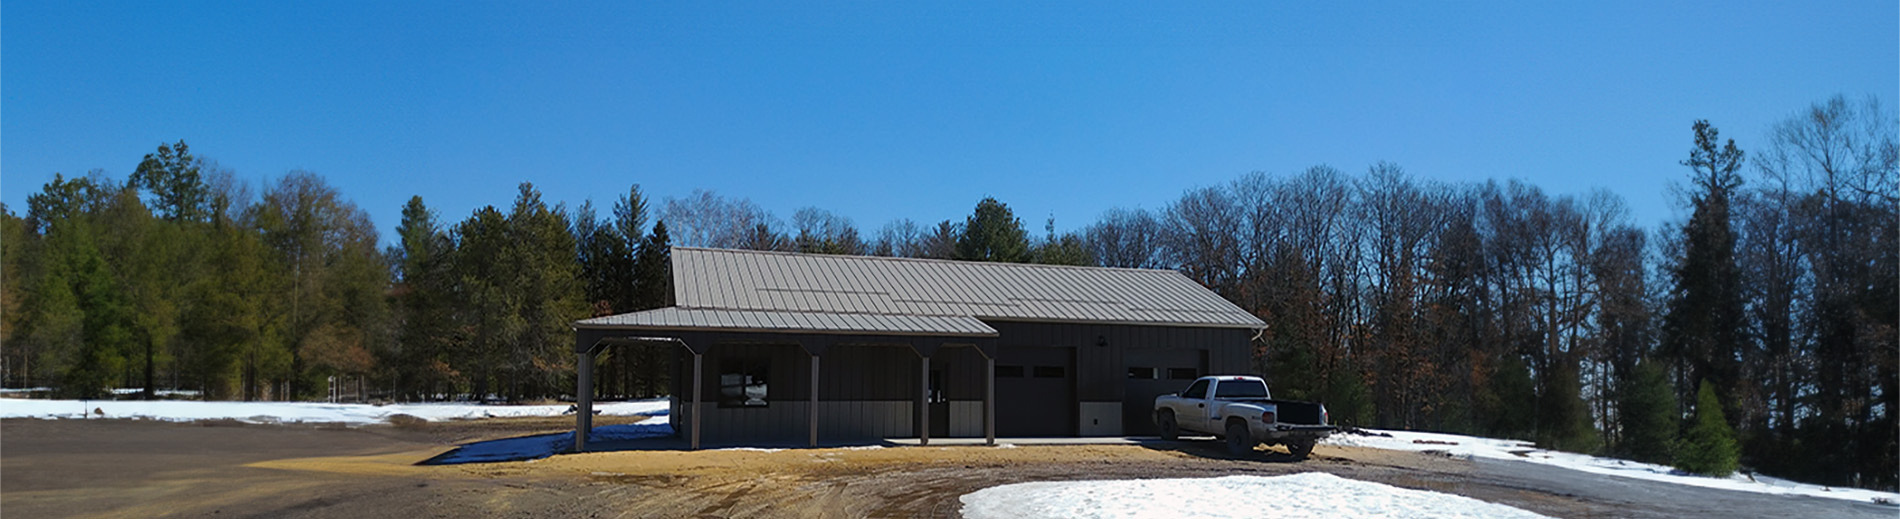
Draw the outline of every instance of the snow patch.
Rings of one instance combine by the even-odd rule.
[[[51,400],[0,398],[0,418],[78,419],[83,418],[137,418],[170,421],[187,421],[229,419],[250,423],[340,423],[355,425],[379,423],[397,415],[406,415],[429,421],[437,421],[508,417],[550,417],[566,414],[572,405],[487,405],[468,403],[431,403],[382,405],[285,402]],[[655,416],[668,414],[669,402],[666,398],[625,402],[596,403],[595,407],[602,415],[621,416]]]
[[[1167,517],[1300,519],[1305,518],[1388,518],[1463,519],[1467,518],[1532,519],[1547,517],[1516,508],[1448,494],[1410,489],[1337,477],[1330,474],[1313,472],[1273,477],[1245,476],[1193,479],[1159,479],[1020,483],[987,488],[960,497],[963,516],[970,519]],[[1297,499],[1264,499],[1260,496],[1297,496]]]
[[[1495,439],[1458,435],[1407,431],[1363,429],[1366,434],[1337,433],[1321,441],[1325,445],[1360,447],[1419,452],[1439,452],[1462,459],[1481,458],[1512,460],[1549,465],[1584,472],[1720,489],[1773,494],[1799,495],[1887,504],[1900,502],[1900,494],[1862,489],[1837,488],[1801,483],[1759,475],[1752,478],[1738,473],[1725,478],[1704,477],[1685,473],[1668,466],[1536,448],[1533,443],[1517,440]]]

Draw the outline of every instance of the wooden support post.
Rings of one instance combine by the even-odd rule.
[[[929,373],[930,357],[921,355],[920,384],[920,392],[918,400],[917,409],[920,445],[929,445],[929,416],[930,412],[929,403]]]
[[[986,365],[984,411],[984,425],[987,445],[994,446],[996,442],[995,425],[995,358],[986,357]]]
[[[701,423],[703,383],[702,377],[703,365],[703,355],[695,351],[693,362],[693,381],[691,419],[691,433],[690,446],[691,450],[699,450],[701,441]]]
[[[809,437],[808,446],[817,447],[818,429],[818,402],[820,359],[818,355],[810,355],[809,359],[810,365],[810,389],[808,415]]]
[[[589,351],[579,352],[577,356],[577,369],[578,373],[576,391],[577,424],[576,428],[573,448],[574,452],[585,452],[587,437],[591,430],[593,380],[594,356],[590,347]]]

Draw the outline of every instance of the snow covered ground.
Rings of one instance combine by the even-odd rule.
[[[88,401],[0,398],[0,418],[76,419],[81,418],[139,418],[169,421],[187,421],[211,419],[231,419],[251,423],[314,423],[331,422],[357,425],[382,422],[396,415],[407,415],[431,421],[509,417],[560,416],[570,408],[569,404],[512,406],[465,403],[430,403],[381,405],[290,402],[122,401],[100,400]],[[669,405],[666,399],[596,403],[594,408],[606,416],[666,415]]]
[[[1021,483],[988,488],[961,496],[963,516],[970,519],[1059,518],[1158,518],[1181,517],[1218,518],[1389,518],[1460,519],[1465,518],[1530,519],[1546,517],[1523,510],[1455,495],[1409,489],[1337,477],[1327,473],[1310,472],[1283,476],[1230,476],[1215,478],[1042,482]]]
[[[1753,477],[1737,474],[1724,478],[1703,477],[1681,472],[1671,467],[1624,460],[1540,449],[1528,442],[1434,433],[1365,429],[1369,433],[1390,435],[1386,437],[1341,433],[1323,440],[1321,444],[1409,451],[1441,451],[1455,457],[1513,460],[1544,464],[1591,473],[1666,482],[1712,488],[1775,494],[1790,494],[1890,504],[1900,503],[1900,494],[1860,489],[1828,487],[1795,482],[1759,475]]]

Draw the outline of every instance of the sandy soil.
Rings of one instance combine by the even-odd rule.
[[[989,486],[1022,481],[1151,477],[1207,477],[1236,474],[1270,475],[1315,470],[1406,487],[1456,493],[1560,517],[1614,517],[1617,511],[1572,497],[1471,475],[1472,463],[1432,455],[1322,446],[1304,463],[1274,452],[1244,460],[1228,459],[1215,441],[1148,445],[911,447],[822,449],[600,452],[522,462],[444,466],[414,465],[466,441],[559,431],[572,423],[561,418],[371,426],[358,428],[222,423],[179,424],[128,420],[0,420],[0,513],[13,517],[347,517],[412,519],[430,517],[956,517],[960,495]],[[631,419],[604,418],[602,425]]]

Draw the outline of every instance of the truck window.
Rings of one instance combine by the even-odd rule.
[[[1204,380],[1196,380],[1187,390],[1182,393],[1182,398],[1203,399],[1206,397],[1208,381]]]
[[[1243,380],[1227,380],[1217,386],[1215,398],[1264,398],[1268,396],[1266,385],[1262,382]]]

